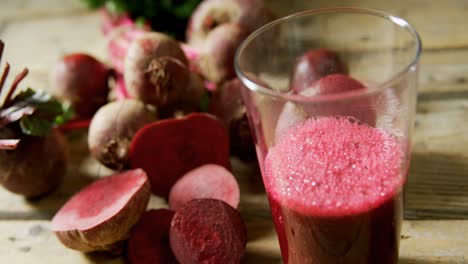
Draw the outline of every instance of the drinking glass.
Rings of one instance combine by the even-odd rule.
[[[244,86],[242,92],[248,115],[249,123],[255,142],[258,160],[268,197],[284,263],[397,263],[403,204],[402,191],[405,184],[410,160],[410,147],[416,104],[418,63],[421,52],[421,41],[415,29],[401,18],[378,11],[353,8],[335,8],[306,11],[276,20],[255,31],[240,45],[235,58],[236,71]],[[301,73],[303,78],[295,78]]]

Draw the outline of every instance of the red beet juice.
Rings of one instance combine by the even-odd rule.
[[[400,229],[402,218],[402,187],[406,180],[405,155],[400,143],[396,137],[381,129],[374,128],[347,117],[321,117],[307,120],[292,127],[282,134],[276,145],[269,150],[264,165],[264,181],[269,197],[282,252],[284,263],[295,264],[299,263],[304,264],[350,263],[354,264],[377,263],[382,264],[398,262],[398,253]]]

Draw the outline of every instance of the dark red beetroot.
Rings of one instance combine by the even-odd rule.
[[[348,69],[347,67],[340,58],[337,53],[326,49],[314,49],[307,52],[303,55],[296,59],[296,63],[293,68],[291,79],[291,88],[294,92],[298,93],[310,87],[314,82],[327,75],[339,73],[348,74]]]
[[[196,199],[209,198],[221,200],[229,204],[234,208],[238,207],[240,196],[240,192],[238,184],[234,176],[222,166],[211,164],[207,164],[192,170],[187,173],[174,184],[169,195],[169,205],[171,209],[178,210],[185,204],[190,201]]]
[[[208,80],[215,83],[220,83],[223,81],[231,79],[235,77],[234,62],[234,58],[237,48],[248,35],[248,32],[241,26],[231,23],[227,23],[216,27],[215,29],[211,31],[201,49],[201,54],[198,59],[198,66],[201,72],[205,77]]]
[[[137,222],[145,211],[149,200],[150,192],[150,188],[147,176],[143,170],[138,169],[117,174],[103,178],[86,187],[72,197],[57,213],[52,220],[52,229],[63,244],[70,248],[84,252],[108,250],[118,251],[122,245],[122,241],[128,238],[130,230]]]
[[[246,108],[244,104],[241,91],[243,89],[242,82],[236,78],[224,83],[219,89],[215,91],[210,101],[209,111],[220,119],[225,125],[229,131],[231,148],[231,152],[235,155],[239,156],[241,159],[248,160],[255,158],[255,148],[247,119]]]
[[[66,172],[67,154],[66,141],[58,131],[54,130],[46,137],[39,137],[20,135],[13,130],[7,127],[2,127],[0,130],[0,139],[20,138],[21,140],[15,150],[0,150],[0,183],[9,191],[28,197],[35,197],[43,195],[53,190],[58,186]]]
[[[218,26],[227,23],[233,23],[238,24],[245,28],[248,33],[250,33],[261,26],[273,20],[274,16],[265,4],[260,0],[204,0],[193,13],[190,19],[186,33],[186,37],[189,44],[197,46],[203,45],[210,32]]]
[[[138,131],[131,143],[129,154],[130,164],[132,168],[141,168],[147,172],[150,180],[153,193],[163,197],[167,197],[172,186],[179,178],[189,171],[202,165],[211,163],[220,165],[230,170],[229,149],[229,140],[227,132],[225,128],[220,121],[210,115],[198,113],[193,113],[185,117],[178,119],[168,119],[155,122],[147,125]]]
[[[170,245],[178,261],[185,264],[196,264],[200,263],[209,264],[230,263],[235,264],[239,263],[244,253],[247,239],[245,225],[239,213],[233,208],[224,202],[219,200],[211,199],[197,199],[190,202],[176,212],[171,224],[170,235]]]
[[[110,72],[108,68],[102,63],[90,55],[79,53],[74,53],[63,57],[53,68],[51,74],[51,86],[53,94],[63,101],[70,103],[77,115],[82,118],[91,118],[98,108],[106,103],[109,90],[108,87],[108,80]]]
[[[301,107],[293,103],[286,103],[279,117],[276,128],[276,140],[284,130],[296,123],[304,120],[311,116],[324,116],[339,115],[352,116],[361,122],[366,123],[371,126],[375,126],[376,120],[376,113],[372,106],[372,100],[368,97],[357,98],[328,103],[323,103],[318,107],[314,105],[307,106],[305,105]],[[312,96],[341,93],[368,89],[362,83],[344,74],[334,74],[323,77],[314,83],[308,88],[298,94],[305,96]]]
[[[100,108],[93,118],[88,133],[88,143],[91,154],[104,165],[112,169],[121,170],[129,167],[128,155],[128,151],[132,138],[138,130],[146,124],[156,121],[157,115],[154,107],[147,105],[140,101],[132,99],[126,99],[124,100],[112,102]]]
[[[166,99],[171,97],[166,92],[178,94],[180,89],[184,89],[187,81],[188,71],[187,67],[188,63],[184,54],[177,41],[170,37],[164,34],[155,32],[150,32],[143,34],[135,39],[129,48],[125,58],[125,65],[124,76],[126,87],[130,95],[147,103],[158,105]],[[174,59],[166,59],[162,61],[156,60],[162,57],[170,57]],[[166,84],[170,85],[167,87],[161,87]],[[177,83],[174,79],[179,79]]]
[[[127,247],[127,254],[130,264],[172,264],[177,262],[169,244],[169,232],[174,213],[173,211],[166,209],[159,209],[146,211],[139,221],[133,228],[131,232]]]

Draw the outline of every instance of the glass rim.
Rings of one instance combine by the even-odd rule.
[[[275,20],[259,28],[249,35],[241,44],[236,51],[234,61],[234,68],[239,79],[245,84],[246,88],[254,92],[263,94],[272,97],[280,98],[284,100],[291,101],[305,102],[328,101],[346,99],[350,99],[376,93],[389,87],[395,82],[403,78],[406,73],[414,69],[418,63],[422,52],[422,42],[418,33],[412,25],[404,19],[385,12],[370,9],[350,7],[337,7],[335,8],[321,8],[304,11],[292,14]],[[308,97],[303,95],[295,94],[268,89],[261,84],[249,78],[245,72],[241,68],[239,62],[242,53],[251,42],[257,37],[269,29],[286,21],[300,17],[317,14],[324,14],[327,13],[355,13],[368,15],[383,18],[407,31],[411,35],[415,41],[416,51],[411,61],[399,71],[386,81],[376,84],[367,85],[370,88],[364,91],[360,90],[330,94],[312,96]]]

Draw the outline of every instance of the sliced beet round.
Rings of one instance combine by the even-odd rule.
[[[177,259],[181,263],[189,263],[193,264],[200,263],[213,264],[224,263],[228,264],[240,263],[241,258],[244,254],[247,238],[245,225],[240,215],[236,210],[226,203],[220,200],[210,199],[198,199],[191,201],[177,211],[172,220],[170,231],[170,245]]]
[[[174,211],[166,209],[160,209],[146,211],[140,220],[134,227],[131,232],[130,239],[128,240],[127,251],[128,260],[132,264],[152,264],[159,263],[170,264],[177,263],[176,259],[169,245],[169,232],[172,219],[174,215]]]
[[[132,168],[141,168],[147,173],[150,180],[152,192],[157,195],[167,197],[172,186],[179,178],[189,171],[202,165],[211,163],[220,165],[229,170],[231,169],[229,157],[229,137],[226,129],[221,122],[211,115],[199,113],[193,113],[179,119],[170,119],[162,120],[146,125],[137,132],[131,143],[129,153],[130,164]]]
[[[71,198],[56,214],[52,220],[52,229],[63,244],[70,248],[84,252],[112,250],[117,250],[120,246],[122,241],[128,238],[130,230],[139,219],[146,209],[150,195],[148,178],[143,170],[138,169],[116,174],[103,178],[86,187]]]
[[[177,181],[172,188],[169,197],[169,204],[171,209],[177,210],[190,201],[196,199],[209,198],[222,200],[235,208],[239,205],[240,193],[239,186],[233,174],[221,166],[213,164],[207,164],[190,171]]]

